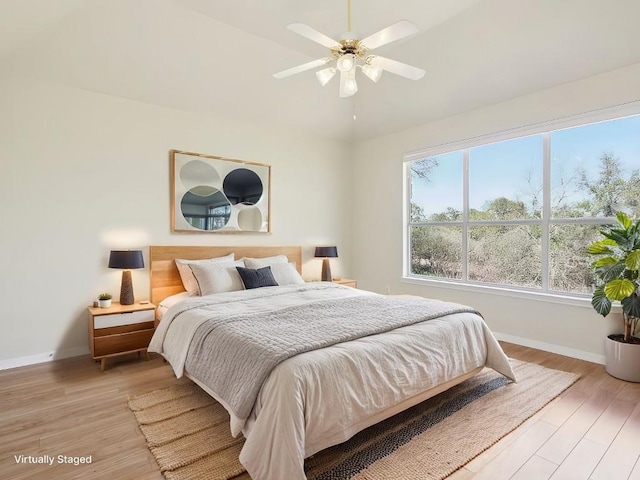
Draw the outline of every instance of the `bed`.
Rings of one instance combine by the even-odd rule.
[[[187,295],[175,259],[212,259],[233,254],[235,259],[281,256],[300,273],[302,259],[300,247],[194,247],[150,246],[151,301],[159,306],[166,300],[179,298],[157,312],[161,318],[148,350],[164,355],[178,377],[185,375],[223,405],[230,414],[230,428],[234,436],[242,434],[246,439],[239,459],[254,480],[305,480],[304,459],[323,449],[341,443],[360,431],[449,388],[471,377],[487,365],[515,381],[509,361],[479,314],[468,307],[414,297],[390,297],[327,282],[294,283],[243,290],[235,290],[203,295]]]

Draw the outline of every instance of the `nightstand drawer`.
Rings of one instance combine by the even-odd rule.
[[[95,338],[94,356],[96,357],[129,351],[147,348],[155,329],[148,329],[139,331],[100,337]]]
[[[142,330],[153,329],[155,328],[155,323],[150,321],[149,322],[129,324],[118,326],[95,329],[94,333],[94,337],[99,337],[134,332]]]
[[[144,311],[139,311],[123,313],[116,313],[104,315],[94,316],[94,328],[98,329],[149,322],[154,322],[154,310],[142,310]]]

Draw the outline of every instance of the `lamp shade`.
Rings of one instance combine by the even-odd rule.
[[[108,267],[116,269],[137,269],[144,268],[144,264],[142,252],[141,250],[131,250],[123,251],[111,250]]]
[[[336,258],[338,257],[337,248],[338,247],[332,246],[326,246],[324,247],[316,247],[315,252],[315,257]]]

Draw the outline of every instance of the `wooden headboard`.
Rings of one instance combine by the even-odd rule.
[[[156,305],[167,297],[185,291],[177,268],[174,260],[178,258],[183,259],[202,259],[218,257],[234,253],[236,260],[245,257],[258,258],[279,255],[286,255],[290,262],[294,262],[299,273],[301,273],[302,255],[300,246],[160,246],[153,246],[149,246],[150,279],[150,301]]]

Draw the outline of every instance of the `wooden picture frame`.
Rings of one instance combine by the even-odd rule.
[[[171,192],[171,232],[227,233],[255,232],[270,233],[270,201],[271,169],[270,165],[178,150],[170,150]]]

